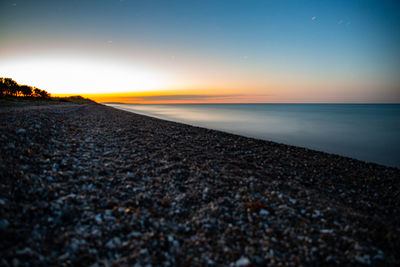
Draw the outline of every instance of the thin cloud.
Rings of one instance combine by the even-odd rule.
[[[185,94],[177,94],[173,95],[166,95],[144,96],[122,97],[119,98],[125,101],[149,101],[147,102],[156,101],[191,101],[196,102],[201,101],[205,101],[234,100],[238,100],[242,99],[245,100],[250,96],[249,95],[239,94],[231,94],[209,95],[205,95]],[[267,97],[272,95],[250,95],[251,98],[263,97]]]
[[[242,95],[237,95],[233,94],[229,95],[201,95],[187,94],[189,95],[184,94],[180,95],[181,94],[178,94],[174,95],[161,95],[149,96],[127,97],[120,97],[127,100],[144,101],[169,101],[173,100],[182,101],[182,100],[187,101],[210,100],[211,99],[240,97],[244,96]]]
[[[343,20],[339,20],[338,23],[338,24],[342,24],[343,22]]]

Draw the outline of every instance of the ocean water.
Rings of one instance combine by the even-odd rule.
[[[152,105],[124,104],[106,104],[113,107],[137,113],[159,118],[207,128],[214,129],[245,136],[308,148],[390,166],[400,167],[400,104],[184,104]]]

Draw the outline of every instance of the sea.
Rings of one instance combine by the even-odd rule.
[[[254,138],[297,146],[335,154],[384,165],[400,168],[400,104],[162,104],[106,104],[109,106],[136,113],[153,117],[226,132]]]

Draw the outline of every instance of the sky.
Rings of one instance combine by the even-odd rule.
[[[19,83],[35,86],[48,91],[53,95],[83,95],[101,102],[154,103],[294,103],[400,103],[400,10],[400,1],[340,1],[308,0],[234,1],[204,0],[200,1],[104,0],[0,0],[0,77],[11,77]]]

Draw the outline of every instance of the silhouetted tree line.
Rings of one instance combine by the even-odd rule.
[[[0,97],[10,96],[21,97],[31,97],[44,98],[48,98],[51,96],[50,95],[47,91],[39,89],[40,88],[33,87],[26,85],[19,85],[17,82],[10,78],[0,78]]]

